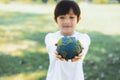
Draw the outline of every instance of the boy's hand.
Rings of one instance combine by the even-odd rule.
[[[64,60],[64,57],[63,59],[61,55],[59,55],[57,51],[55,51],[56,57],[62,61]]]
[[[82,58],[83,54],[78,54],[80,55],[76,56],[72,59],[70,60],[73,62],[75,62]],[[62,61],[66,59],[63,58],[62,57],[62,56],[57,53],[59,52],[55,51],[56,57]],[[68,60],[66,60],[66,61],[67,61]]]
[[[73,62],[77,61],[82,58],[83,54],[80,53],[79,55],[74,57],[71,61]]]

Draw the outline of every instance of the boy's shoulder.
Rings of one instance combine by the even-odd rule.
[[[76,36],[84,38],[90,38],[90,36],[86,33],[81,33],[76,31],[75,34]]]
[[[86,41],[89,45],[91,42],[90,36],[86,33],[75,32],[75,36],[78,37],[76,38],[86,43]]]
[[[59,36],[59,31],[55,32],[51,33],[53,32],[46,34],[45,38],[49,38],[53,37],[51,38],[58,36]]]

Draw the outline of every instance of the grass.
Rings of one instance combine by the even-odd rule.
[[[92,79],[101,80],[119,80],[120,78],[117,74],[119,74],[120,72],[120,68],[119,70],[120,64],[119,59],[120,59],[119,55],[120,49],[120,36],[116,36],[106,35],[100,33],[94,32],[95,33],[90,33],[91,39],[92,39],[92,43],[89,50],[89,54],[86,56],[84,70],[85,68],[86,75],[87,80],[94,80]],[[113,76],[115,77],[110,77]]]
[[[53,32],[57,30],[58,30],[55,23],[54,24],[53,15],[51,14],[32,14],[28,13],[12,12],[5,12],[1,11],[0,14],[0,80],[45,80],[45,79],[47,72],[49,62],[48,61],[48,55],[46,50],[44,41],[45,35],[49,32]],[[120,17],[119,15],[120,11],[115,7],[119,7],[116,5],[100,6],[93,7],[93,5],[89,5],[89,8],[86,10],[87,7],[82,7],[84,15],[82,15],[83,19],[82,19],[80,24],[78,24],[77,30],[83,32],[85,32],[89,34],[91,38],[91,45],[89,51],[89,52],[86,57],[84,63],[84,68],[85,76],[86,80],[120,80],[120,76],[117,74],[120,74],[120,61],[119,63],[120,57],[120,34],[118,30],[120,25],[119,21]],[[107,10],[109,14],[110,13],[111,14],[107,15]],[[100,11],[104,13],[101,15]],[[107,17],[111,17],[111,19],[109,18]],[[104,22],[107,21],[108,23]],[[102,23],[103,25],[100,24]]]
[[[34,23],[31,21],[38,21],[41,17],[45,22],[46,18],[45,20],[46,15],[27,14],[17,13],[11,13],[7,14],[4,12],[2,12],[0,20],[1,23],[0,28],[0,65],[0,74],[1,80],[12,80],[17,78],[21,80],[23,79],[26,80],[38,80],[45,79],[46,71],[47,73],[48,61],[48,56],[46,51],[44,42],[44,38],[47,33],[48,32],[41,32],[41,30],[39,26],[43,26],[43,23],[41,22],[34,22]]]

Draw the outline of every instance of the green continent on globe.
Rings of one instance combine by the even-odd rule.
[[[66,37],[62,37],[58,42],[57,45],[57,49],[56,49],[58,53],[58,54],[62,56],[62,58],[66,59],[66,60],[74,58],[76,55],[77,57],[79,53],[80,54],[82,51],[82,47],[80,41],[75,38],[76,37],[64,36]]]

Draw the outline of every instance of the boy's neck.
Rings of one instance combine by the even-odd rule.
[[[62,33],[61,31],[61,35],[66,36],[71,36],[75,33],[74,32],[70,33]]]

